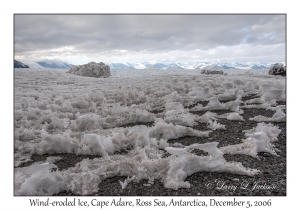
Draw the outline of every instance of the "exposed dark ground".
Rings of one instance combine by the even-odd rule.
[[[163,183],[159,180],[155,180],[153,185],[149,186],[144,186],[149,180],[143,180],[138,183],[130,182],[126,188],[122,191],[119,180],[124,181],[127,177],[115,177],[106,179],[100,183],[98,192],[94,196],[198,196],[227,196],[286,196],[286,123],[279,123],[271,122],[280,128],[281,132],[278,137],[278,141],[274,142],[278,156],[267,153],[258,153],[259,160],[250,156],[244,155],[233,155],[225,154],[224,157],[227,161],[235,161],[240,162],[246,167],[260,170],[262,172],[253,177],[228,173],[210,172],[199,172],[187,177],[185,181],[187,181],[191,184],[191,188],[175,190],[164,188]],[[256,127],[257,123],[248,119],[260,115],[272,118],[274,111],[262,109],[244,109],[243,117],[246,121],[230,121],[226,119],[218,119],[217,122],[225,125],[226,130],[216,130],[210,133],[208,137],[185,137],[167,141],[170,143],[178,142],[186,146],[196,143],[219,142],[218,147],[241,143],[245,136],[243,130],[247,130]],[[65,154],[57,154],[55,155],[32,155],[32,161],[23,164],[19,167],[24,167],[38,161],[45,161],[48,156],[60,156],[62,160],[55,162],[59,170],[63,170],[73,166],[84,159],[88,158],[92,159],[100,156],[87,155]],[[203,131],[208,130],[206,123],[202,123],[192,128]],[[56,194],[62,196],[74,196],[73,192],[64,192]],[[231,111],[212,111],[219,115],[230,112]],[[241,99],[244,101],[258,96],[250,96]],[[194,114],[202,115],[206,112],[191,112]],[[279,102],[282,106],[286,102]],[[208,103],[204,102],[204,106]],[[120,152],[125,154],[125,151]]]

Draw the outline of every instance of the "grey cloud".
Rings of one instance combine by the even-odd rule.
[[[75,53],[98,53],[122,49],[132,52],[150,52],[154,53],[165,52],[176,50],[189,51],[197,49],[207,50],[221,46],[234,46],[242,44],[259,45],[273,45],[285,43],[285,15],[15,15],[15,52],[21,54],[29,51],[58,49],[67,46],[72,46]]]

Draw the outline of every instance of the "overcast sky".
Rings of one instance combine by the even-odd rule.
[[[188,15],[14,15],[14,34],[15,59],[27,63],[45,60],[60,60],[74,64],[83,64],[91,61],[100,62],[106,62],[179,61],[195,62],[200,61],[241,62],[250,62],[273,63],[285,61],[285,48],[286,24],[285,15]]]

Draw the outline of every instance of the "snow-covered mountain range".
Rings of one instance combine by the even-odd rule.
[[[69,68],[73,65],[68,63],[67,62],[51,60],[52,61],[47,61],[29,62],[23,62],[27,64],[26,66],[27,66],[26,68],[41,69],[45,68],[62,69],[71,69]],[[23,68],[25,67],[13,67],[16,68]],[[15,66],[16,66],[16,60],[15,62]],[[19,63],[21,63],[20,61]],[[25,65],[24,63],[23,65]]]
[[[110,62],[112,63],[105,63],[110,66],[110,69],[167,69],[200,69],[215,70],[238,69],[268,69],[274,64],[268,63],[254,63],[250,64],[235,62],[236,63],[216,62],[160,62]],[[28,64],[30,68],[52,68],[59,69],[63,68],[68,69],[73,65],[66,62],[58,61],[40,61]]]
[[[187,62],[165,62],[151,63],[147,62],[135,63],[131,63],[127,62],[125,63],[107,63],[107,65],[109,65],[111,69],[204,69],[212,70],[240,69],[269,69],[272,64],[267,64],[257,63],[253,64],[233,63],[226,63],[204,62],[191,63]]]
[[[65,68],[70,68],[72,65],[68,63],[58,62],[38,62],[36,63],[43,67],[48,68],[54,68],[58,69]]]

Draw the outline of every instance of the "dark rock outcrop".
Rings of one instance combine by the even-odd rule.
[[[98,63],[94,62],[90,62],[90,63],[82,65],[74,66],[72,66],[70,70],[66,73],[70,73],[83,76],[92,77],[107,77],[111,76],[110,67],[102,62]]]
[[[283,64],[276,63],[275,65],[274,63],[273,67],[272,65],[269,71],[269,75],[277,75],[286,76],[286,66]]]
[[[203,70],[202,69],[201,74],[223,74],[225,73],[221,70]]]
[[[29,66],[22,63],[22,62],[15,60],[14,61],[14,68],[29,68]]]

